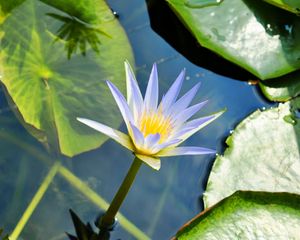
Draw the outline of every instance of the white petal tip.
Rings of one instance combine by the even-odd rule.
[[[131,66],[128,60],[125,60],[124,62],[125,70],[128,71],[128,70],[131,71],[131,69],[132,71]]]
[[[89,120],[84,118],[78,117],[76,117],[76,120],[82,123],[83,123],[87,120]]]
[[[214,114],[215,118],[216,119],[226,112],[227,110],[227,108],[225,108],[223,109],[218,112]]]

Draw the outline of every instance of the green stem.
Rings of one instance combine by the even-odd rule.
[[[136,157],[133,162],[128,172],[119,189],[105,214],[101,217],[99,225],[100,229],[108,229],[112,227],[114,225],[115,221],[115,217],[119,209],[129,190],[143,161],[140,160]]]

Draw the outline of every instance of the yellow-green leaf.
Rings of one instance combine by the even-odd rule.
[[[119,112],[105,83],[107,79],[113,82],[124,92],[125,88],[125,77],[123,63],[126,58],[133,63],[133,54],[125,32],[107,5],[104,0],[86,0],[72,1],[68,0],[54,1],[24,0],[13,6],[8,4],[6,0],[0,0],[0,7],[6,11],[0,11],[0,17],[3,21],[1,27],[1,45],[0,60],[1,80],[4,85],[7,96],[20,119],[31,133],[51,149],[59,151],[66,155],[71,156],[100,146],[107,138],[103,135],[84,126],[76,120],[76,117],[84,117],[96,120],[117,128],[120,124]]]

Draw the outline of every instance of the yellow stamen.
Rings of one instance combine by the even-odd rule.
[[[161,110],[157,110],[156,112],[152,112],[148,113],[145,111],[142,115],[141,119],[140,120],[140,129],[144,136],[145,137],[150,134],[160,134],[160,143],[167,139],[171,132],[173,127],[172,125],[171,118],[169,117],[164,116]]]

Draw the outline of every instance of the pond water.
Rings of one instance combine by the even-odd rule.
[[[8,233],[14,232],[16,226],[22,226],[18,239],[47,239],[51,240],[66,239],[65,231],[74,234],[74,230],[68,209],[72,209],[86,222],[93,222],[101,211],[101,199],[110,202],[122,181],[133,159],[132,154],[111,140],[106,141],[101,147],[78,155],[71,158],[55,154],[49,154],[45,147],[25,129],[20,118],[13,113],[17,107],[8,103],[3,87],[0,93],[0,225]],[[224,141],[239,121],[257,109],[272,106],[261,95],[257,87],[244,82],[219,75],[194,64],[173,48],[151,28],[146,2],[138,0],[133,0],[129,4],[124,1],[109,0],[108,3],[112,9],[118,13],[118,18],[126,33],[134,53],[136,76],[144,92],[153,62],[158,64],[160,92],[165,92],[182,69],[186,68],[187,73],[182,92],[185,92],[200,81],[201,87],[195,101],[210,100],[198,116],[209,114],[227,107],[227,111],[217,120],[189,139],[185,144],[212,148],[221,154],[225,148]],[[140,170],[133,186],[120,210],[124,218],[112,233],[111,239],[170,239],[180,227],[203,209],[201,197],[204,190],[207,178],[215,156],[197,156],[172,157],[162,159],[161,171],[155,171],[144,164]],[[65,170],[59,172],[49,180],[49,186],[29,217],[25,220],[19,222],[32,199],[53,164],[58,158]],[[85,184],[99,195],[95,196],[79,184]],[[83,55],[81,64],[76,65],[79,69],[85,67]]]

